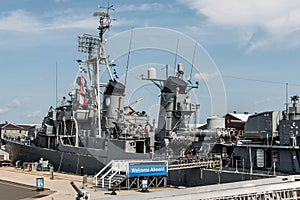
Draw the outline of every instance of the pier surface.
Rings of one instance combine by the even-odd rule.
[[[103,190],[99,189],[95,190],[92,183],[92,177],[88,177],[88,182],[83,190],[82,187],[82,183],[83,177],[78,175],[69,174],[61,173],[54,172],[54,176],[53,179],[50,179],[50,171],[30,171],[21,169],[17,169],[13,167],[0,167],[0,199],[7,199],[11,200],[18,199],[23,199],[30,200],[28,199],[51,200],[72,200],[76,199],[76,192],[70,183],[72,182],[82,190],[87,191],[90,195],[90,199],[115,198],[116,196],[110,195],[112,191]],[[117,190],[117,196],[130,195],[141,193],[136,190]],[[37,191],[36,182],[36,178],[44,178],[44,191]],[[151,191],[167,190],[167,188],[158,188]]]
[[[117,195],[111,195],[111,191],[96,189],[94,188],[92,182],[92,177],[88,177],[87,185],[82,190],[87,191],[90,195],[90,199],[96,200],[94,199],[134,200],[142,200],[149,199],[153,200],[166,199],[178,200],[197,199],[225,199],[240,198],[267,199],[271,197],[275,197],[281,199],[288,199],[292,198],[296,199],[300,199],[300,176],[295,175],[293,176],[286,176],[238,182],[186,188],[182,187],[176,188],[149,188],[150,192],[144,193],[138,190],[117,190]],[[72,182],[81,189],[83,177],[81,176],[54,172],[54,177],[50,180],[50,172],[36,171],[30,171],[21,169],[17,169],[13,167],[0,167],[0,199],[20,199],[27,200],[31,199],[48,200],[72,200],[76,199],[76,192],[70,183]],[[44,191],[36,191],[36,178],[44,178]]]

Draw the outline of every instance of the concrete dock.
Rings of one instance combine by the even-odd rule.
[[[17,169],[13,167],[0,167],[0,198],[1,200],[6,190],[7,185],[15,186],[15,190],[11,192],[16,196],[11,199],[17,199],[18,193],[28,193],[26,200],[32,199],[47,200],[74,200],[77,194],[73,187],[69,184],[72,182],[81,189],[82,187],[82,176],[54,172],[53,179],[50,179],[50,172],[46,171],[30,171],[21,169]],[[88,182],[86,186],[83,190],[88,192],[90,195],[90,199],[115,198],[116,196],[110,195],[111,191],[103,190],[99,189],[95,190],[92,183],[92,177],[88,177]],[[36,192],[36,178],[44,178],[44,185],[45,191]],[[137,190],[117,190],[117,196],[130,195],[141,193]],[[159,188],[151,190],[154,191],[167,190],[167,188]],[[27,191],[19,191],[22,189],[27,189]],[[1,184],[2,181],[5,184]]]
[[[116,191],[118,195],[110,195],[112,191],[102,190],[95,190],[93,186],[91,177],[88,178],[88,182],[86,186],[83,190],[87,191],[90,195],[90,199],[109,200],[111,199],[116,200],[147,200],[162,199],[183,200],[206,199],[260,199],[270,199],[270,197],[275,197],[278,199],[300,199],[300,176],[294,175],[296,176],[288,176],[268,178],[263,179],[221,184],[186,188],[182,187],[176,188],[171,187],[165,188],[149,188],[150,192],[142,192],[138,190],[126,190]],[[77,194],[73,187],[69,184],[72,182],[80,188],[82,187],[82,176],[54,172],[54,177],[50,180],[50,172],[34,171],[30,171],[21,169],[17,169],[13,167],[0,167],[0,199],[20,199],[27,200],[31,199],[48,200],[74,200]],[[44,191],[36,191],[36,178],[44,178]],[[13,193],[14,197],[7,197],[8,192]],[[9,186],[16,187],[14,191],[11,188],[7,189]]]

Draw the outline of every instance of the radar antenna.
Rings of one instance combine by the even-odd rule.
[[[110,5],[108,0],[108,4],[107,7],[103,6],[97,6],[101,9],[106,9],[106,12],[101,12],[99,11],[94,13],[93,16],[95,16],[99,17],[99,24],[100,24],[98,28],[97,28],[99,31],[100,42],[103,42],[103,37],[104,33],[108,30],[110,30],[111,24],[112,19],[111,18],[109,14],[110,9],[111,10],[114,11],[113,5]]]
[[[99,25],[97,29],[99,30],[99,36],[100,42],[98,46],[98,59],[97,63],[105,66],[109,74],[111,80],[115,80],[115,79],[112,74],[111,71],[109,63],[108,58],[105,54],[105,50],[104,47],[105,41],[103,40],[103,36],[105,32],[110,30],[112,20],[109,14],[110,9],[111,10],[114,10],[113,5],[110,5],[108,0],[108,3],[107,7],[99,6],[99,8],[104,9],[106,9],[106,12],[100,12],[102,11],[96,12],[92,15],[95,16],[99,17]]]
[[[300,97],[297,95],[293,96],[291,96],[291,100],[293,104],[294,108],[299,102]]]

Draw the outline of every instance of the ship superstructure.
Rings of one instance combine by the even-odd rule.
[[[300,141],[299,129],[300,125],[300,118],[299,95],[291,96],[291,107],[284,111],[269,111],[260,113],[250,116],[245,126],[245,132],[242,137],[234,146],[234,151],[233,158],[240,167],[244,167],[250,169],[250,173],[254,170],[265,170],[271,173],[279,172],[288,173],[300,173],[300,153],[299,149]]]
[[[191,133],[197,131],[196,123],[197,119],[197,115],[199,111],[200,105],[198,104],[192,103],[191,99],[189,95],[190,90],[194,88],[198,88],[198,81],[193,86],[183,79],[183,75],[184,73],[182,64],[178,64],[177,68],[177,72],[176,76],[170,76],[166,77],[166,80],[156,79],[156,69],[152,67],[148,69],[148,79],[143,78],[143,79],[152,81],[160,90],[160,106],[158,118],[158,126],[155,135],[156,144],[154,148],[159,149],[166,147],[171,142],[173,138],[187,131]],[[190,123],[194,126],[191,128],[188,126]],[[191,119],[195,120],[191,123]]]

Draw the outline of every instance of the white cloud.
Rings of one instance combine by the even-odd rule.
[[[69,9],[61,11],[46,12],[41,16],[37,16],[24,10],[18,9],[20,10],[15,10],[10,12],[6,15],[0,15],[0,30],[9,31],[23,32],[28,33],[33,33],[41,31],[78,28],[83,29],[89,29],[94,30],[98,25],[98,20],[91,14],[79,14],[75,10]],[[131,23],[134,24],[134,22],[126,19],[124,20],[120,19],[115,22],[113,22],[113,26],[120,26],[127,25]]]
[[[7,16],[1,16],[0,21],[0,30],[12,31],[27,32],[31,32],[35,31],[40,24],[40,23],[37,19],[32,16],[27,12],[21,9],[10,12]]]
[[[167,8],[165,7],[170,5],[168,5],[154,2],[154,3],[149,4],[149,3],[140,4],[140,5],[133,4],[121,6],[116,7],[116,10],[119,12],[137,11],[141,11],[156,10],[161,10],[165,8]]]
[[[21,105],[21,101],[17,99],[16,99],[12,100],[12,101],[10,105],[13,106],[20,106]]]
[[[38,111],[34,111],[29,113],[28,112],[26,116],[29,118],[40,117],[42,117],[42,113],[39,109]]]
[[[77,28],[90,29],[94,29],[97,24],[97,20],[92,16],[88,16],[75,14],[75,12],[71,10],[67,10],[66,12],[62,11],[63,15],[59,12],[52,13],[45,13],[47,20],[40,16],[36,16],[26,11],[20,9],[12,11],[5,16],[4,15],[0,16],[0,30],[9,31],[26,32],[31,33],[41,31],[49,30],[64,29]],[[50,21],[49,19],[50,16]]]
[[[205,72],[201,73],[196,73],[193,78],[197,80],[202,80],[206,81],[220,76],[218,72],[211,73]]]
[[[75,17],[70,16],[68,17],[64,17],[58,18],[47,24],[42,27],[41,30],[47,30],[66,29],[77,28],[88,29],[95,29],[95,28],[97,25],[97,20],[94,20],[96,19],[91,17],[87,18],[81,17],[83,18],[77,17],[79,16]]]
[[[259,1],[247,0],[239,1],[241,0],[229,0],[225,1],[211,0],[180,0],[186,3],[190,7],[196,10],[200,14],[206,16],[210,22],[217,24],[226,26],[243,27],[249,27],[258,26],[266,28],[270,26],[271,30],[273,25],[276,29],[280,26],[286,26],[298,24],[299,26],[300,18],[297,19],[298,12],[300,8],[300,2],[296,0],[278,0],[274,2],[273,0],[263,0]]]
[[[0,115],[2,115],[8,112],[10,110],[6,108],[0,108]]]
[[[19,107],[23,104],[25,104],[29,102],[31,100],[27,98],[22,98],[24,99],[15,99],[11,100],[11,101],[8,105],[8,107],[13,108]]]
[[[279,0],[275,1],[271,0],[262,0],[258,1],[248,0],[228,0],[224,1],[214,0],[178,0],[181,2],[207,18],[207,24],[219,27],[223,29],[230,30],[234,32],[238,32],[240,35],[241,42],[247,44],[249,50],[263,47],[278,41],[283,42],[292,35],[298,34],[300,27],[300,1],[296,0]]]
[[[62,2],[66,2],[68,0],[53,0],[58,3]]]

